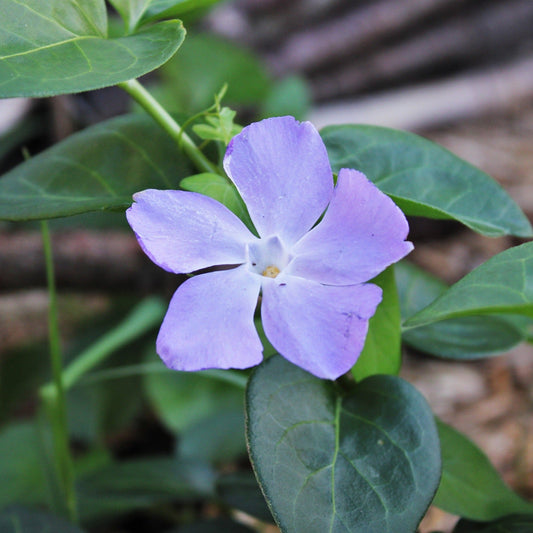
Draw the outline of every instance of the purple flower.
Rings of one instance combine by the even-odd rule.
[[[291,117],[278,117],[251,124],[230,141],[224,160],[224,168],[242,196],[259,236],[255,237],[235,215],[219,202],[197,193],[169,190],[145,190],[134,195],[135,202],[127,212],[127,218],[146,254],[159,266],[173,273],[186,273],[219,265],[233,265],[230,269],[212,271],[190,278],[178,288],[171,301],[157,339],[157,352],[169,368],[191,371],[212,368],[248,368],[262,361],[262,345],[252,321],[259,296],[262,292],[261,317],[266,335],[271,343],[286,359],[321,378],[335,379],[353,366],[364,345],[369,320],[381,300],[382,290],[377,286],[366,282],[409,253],[414,246],[407,241],[408,224],[401,210],[361,173],[351,169],[341,169],[335,189],[326,149],[318,133],[309,122],[300,123]]]

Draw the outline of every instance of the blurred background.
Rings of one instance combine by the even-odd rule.
[[[143,80],[171,111],[189,116],[208,107],[225,82],[228,86],[224,104],[236,108],[241,124],[263,117],[288,114],[312,121],[319,128],[329,124],[366,123],[413,131],[437,142],[494,176],[533,220],[533,1],[527,0],[226,0],[184,19],[189,35],[176,56],[156,73]],[[446,361],[407,351],[403,374],[423,392],[438,415],[468,435],[487,453],[507,482],[525,497],[533,498],[533,347],[523,344],[504,356],[467,364]],[[146,260],[120,213],[101,213],[54,221],[52,227],[60,301],[61,325],[67,349],[73,352],[100,332],[105,322],[118,318],[141,296],[155,292],[169,297],[177,282]],[[0,224],[0,423],[14,416],[23,418],[36,407],[33,392],[47,372],[47,359],[34,347],[46,345],[46,292],[41,240],[37,224]],[[117,88],[39,100],[16,99],[0,101],[0,165],[2,173],[22,161],[22,145],[34,154],[80,129],[131,110],[127,96]],[[417,246],[410,259],[451,284],[488,258],[520,241],[510,237],[491,239],[482,237],[452,222],[411,219],[411,238]],[[119,417],[110,414],[109,403],[95,393],[72,402],[92,418],[88,428],[74,413],[73,424],[81,442],[102,433],[117,453],[169,446],[169,429],[155,419],[149,391],[148,400],[140,398]],[[434,508],[426,518],[421,531],[448,530],[455,520]],[[156,439],[147,444],[140,435],[147,426]],[[115,18],[109,31],[120,33],[122,24]]]

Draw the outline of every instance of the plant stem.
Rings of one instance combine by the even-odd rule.
[[[49,228],[46,221],[42,221],[41,225],[49,299],[48,327],[49,333],[49,344],[54,390],[54,395],[42,395],[51,423],[55,450],[55,460],[58,478],[63,495],[65,506],[65,513],[72,522],[77,522],[76,501],[74,483],[74,472],[72,458],[70,452],[67,419],[66,400],[62,377],[62,362],[58,321],[56,290],[51,242]]]
[[[134,340],[160,323],[165,313],[165,307],[159,299],[149,298],[140,303],[122,322],[77,356],[65,369],[62,374],[62,382],[63,390],[68,390],[90,370],[119,348]],[[46,397],[54,397],[57,389],[52,382],[41,387],[41,394]]]
[[[136,79],[134,79],[117,84],[145,109],[168,134],[176,141],[178,145],[187,155],[199,171],[220,174],[220,170],[204,155],[188,135],[182,131],[181,127],[172,117],[154,98]]]

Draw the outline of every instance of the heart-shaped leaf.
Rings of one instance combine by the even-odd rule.
[[[414,134],[375,126],[358,125],[329,126],[322,130],[321,134],[326,145],[334,172],[344,167],[362,171],[384,192],[391,196],[406,214],[443,219],[456,219],[477,232],[490,236],[510,234],[525,237],[533,236],[533,231],[528,220],[508,194],[488,175],[436,144]]]
[[[0,219],[16,221],[41,219],[65,216],[103,209],[125,208],[131,204],[132,193],[148,188],[177,189],[180,179],[191,173],[190,164],[167,134],[157,126],[151,118],[141,115],[127,115],[98,124],[72,136],[18,166],[0,178]]]
[[[495,256],[471,272],[452,286],[437,299],[405,322],[406,327],[416,327],[451,318],[462,316],[496,313],[507,313],[533,316],[533,242],[529,242],[507,250]]]
[[[78,0],[72,3],[61,0],[0,0],[0,96],[5,98],[17,96],[38,97],[78,92],[110,86],[145,74],[162,65],[177,51],[185,36],[185,31],[180,21],[174,20],[161,22],[137,33],[113,39],[107,37],[107,18],[105,0]]]
[[[398,377],[381,375],[368,377],[346,394],[334,383],[316,378],[278,356],[273,356],[259,366],[250,379],[247,391],[247,437],[254,469],[276,522],[284,533],[362,532],[369,533],[391,533],[415,531],[433,496],[440,479],[440,458],[438,438],[434,420],[427,403],[413,387]]]
[[[515,316],[469,316],[446,320],[413,329],[407,329],[403,335],[403,340],[411,346],[425,353],[447,358],[466,359],[475,359],[503,353],[525,339],[524,322],[528,322],[528,318]],[[401,262],[395,266],[402,316],[406,319],[427,306],[447,290],[447,286],[437,278],[409,263]]]
[[[529,513],[533,515],[533,503],[528,503],[508,488],[483,452],[465,436],[451,427],[437,419],[437,423],[442,453],[442,478],[433,504],[448,512],[470,519],[479,520],[492,520],[509,514],[520,513]]]

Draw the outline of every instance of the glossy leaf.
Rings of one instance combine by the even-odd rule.
[[[145,375],[145,388],[153,407],[166,425],[171,431],[179,432],[191,427],[203,420],[218,413],[231,411],[242,410],[243,406],[243,379],[240,374],[229,371],[216,371],[182,372],[166,369],[161,361],[162,372],[155,372]],[[231,381],[233,375],[235,380]]]
[[[120,514],[135,509],[148,507],[160,502],[181,501],[189,501],[204,497],[212,492],[214,479],[213,472],[205,463],[159,457],[118,462],[107,465],[82,478],[77,484],[80,516],[85,520],[94,519],[105,516]]]
[[[495,313],[503,313],[520,314],[533,317],[533,242],[529,242],[507,250],[495,256],[471,272],[455,284],[429,305],[406,321],[405,327],[416,327],[454,317]]]
[[[442,462],[442,478],[433,504],[452,514],[475,520],[490,520],[514,513],[533,513],[533,504],[528,503],[508,488],[483,452],[465,436],[453,428],[437,419],[437,425],[441,444]]]
[[[216,482],[216,494],[226,505],[244,512],[265,522],[273,522],[272,515],[269,510],[257,481],[255,477],[251,471],[235,472],[221,475]]]
[[[292,365],[278,355],[267,360],[252,374],[247,391],[247,436],[252,463],[274,518],[284,533],[312,533],[335,532],[396,533],[400,531],[415,531],[429,504],[438,485],[440,474],[440,462],[438,438],[432,414],[424,399],[411,385],[399,378],[391,376],[373,376],[362,381],[345,394],[333,382],[319,379]]]
[[[133,192],[152,187],[166,189],[178,188],[179,179],[191,173],[189,163],[169,137],[148,117],[140,115],[127,115],[98,124],[72,136],[18,166],[0,178],[0,219],[13,221],[43,219],[77,214],[95,210],[125,208],[131,204]]]
[[[251,220],[245,204],[234,185],[231,184],[228,179],[218,174],[204,173],[184,178],[180,183],[180,188],[190,191],[206,195],[218,201],[224,205],[242,220],[249,228],[253,230],[253,224]]]
[[[413,329],[407,329],[403,335],[404,342],[425,353],[447,358],[466,359],[474,359],[499,354],[508,350],[525,339],[525,330],[523,322],[529,320],[522,317],[498,316],[472,316],[446,320]],[[437,278],[409,263],[403,262],[396,265],[395,270],[399,293],[402,316],[406,319],[425,307],[447,290],[447,286]]]
[[[76,526],[57,516],[34,509],[18,505],[7,508],[0,513],[0,532],[5,533],[82,533],[84,532]]]
[[[86,91],[113,85],[145,74],[162,65],[177,51],[185,36],[185,31],[180,21],[174,20],[161,22],[135,34],[113,39],[107,38],[107,18],[104,0],[79,0],[75,2],[66,2],[59,0],[38,1],[34,0],[0,0],[0,96],[5,98],[17,96],[38,97]]]
[[[352,370],[353,377],[358,381],[375,374],[398,374],[401,364],[401,335],[400,324],[401,320],[399,302],[393,265],[371,281],[383,289],[383,299],[369,323],[369,328],[363,351]]]
[[[406,214],[424,216],[433,218],[458,220],[470,228],[485,235],[494,236],[509,234],[525,237],[533,236],[533,231],[528,220],[508,194],[491,177],[445,149],[414,134],[375,126],[356,125],[326,127],[321,131],[334,171],[344,167],[357,169],[363,172],[384,192],[391,196]]]
[[[533,515],[510,515],[492,522],[476,522],[464,519],[459,521],[453,531],[453,533],[531,533],[533,530]]]

